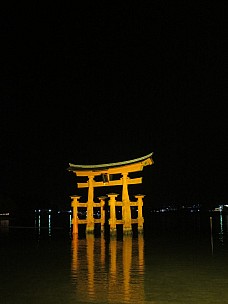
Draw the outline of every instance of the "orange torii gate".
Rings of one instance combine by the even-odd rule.
[[[122,201],[117,201],[116,198],[119,195],[115,193],[106,194],[109,198],[110,214],[109,222],[110,228],[110,233],[115,234],[116,232],[116,224],[123,224],[123,234],[132,234],[132,224],[138,224],[138,230],[139,232],[143,231],[143,226],[144,220],[142,212],[143,200],[144,195],[139,194],[134,197],[138,200],[134,202],[130,201],[128,191],[128,185],[137,184],[142,183],[142,177],[138,178],[130,178],[127,174],[134,172],[142,171],[144,166],[151,165],[153,164],[152,156],[153,152],[148,155],[132,160],[114,163],[95,165],[77,165],[69,163],[68,171],[71,171],[79,177],[86,177],[88,178],[87,182],[78,182],[77,184],[78,188],[88,188],[88,199],[86,203],[79,202],[80,196],[75,195],[71,196],[72,201],[71,205],[73,208],[73,217],[72,221],[73,227],[73,234],[78,234],[78,224],[86,224],[86,233],[94,233],[94,224],[100,223],[102,232],[104,230],[105,218],[105,213],[104,208],[106,195],[98,197],[99,201],[98,203],[94,203],[94,187],[117,186],[122,186]],[[81,207],[87,208],[86,219],[78,219],[78,208]],[[134,220],[131,215],[131,206],[138,206],[138,217]],[[116,207],[122,207],[122,219],[116,219]],[[100,219],[94,218],[94,212],[93,208],[100,208]],[[114,177],[121,174],[123,176],[119,179],[114,179]]]

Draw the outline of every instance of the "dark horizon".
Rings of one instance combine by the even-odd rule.
[[[143,185],[138,189],[146,195],[144,208],[149,203],[160,206],[169,202],[198,202],[207,207],[227,202],[227,157],[228,147],[226,98],[227,92],[226,80],[224,76],[225,57],[224,8],[210,4],[206,8],[186,3],[182,6],[170,7],[159,2],[139,9],[133,7],[97,7],[81,8],[76,11],[57,8],[55,13],[49,7],[39,8],[35,7],[21,13],[8,9],[1,20],[1,36],[3,48],[1,75],[0,137],[1,141],[1,183],[0,194],[1,200],[12,199],[22,206],[24,202],[33,206],[40,202],[65,206],[70,206],[70,195],[78,194],[75,177],[67,171],[68,163],[85,164],[94,164],[123,161],[143,156],[153,151],[154,165],[143,169]]]

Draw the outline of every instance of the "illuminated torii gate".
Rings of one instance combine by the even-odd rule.
[[[115,234],[116,232],[116,224],[123,224],[123,233],[128,234],[132,233],[132,224],[138,224],[138,230],[139,232],[143,231],[143,226],[144,220],[142,212],[143,200],[144,195],[139,194],[134,197],[138,200],[134,202],[130,202],[128,191],[128,185],[137,184],[142,183],[142,177],[138,178],[130,178],[127,174],[134,172],[142,171],[144,166],[151,165],[153,164],[152,156],[153,152],[147,155],[133,160],[114,163],[95,165],[81,165],[69,164],[68,171],[71,171],[79,177],[86,177],[88,178],[87,182],[77,182],[78,188],[88,188],[88,201],[85,203],[79,202],[80,196],[75,195],[71,196],[72,202],[71,204],[73,208],[73,217],[72,221],[73,227],[73,234],[78,234],[78,224],[86,224],[86,233],[94,233],[94,223],[101,223],[101,231],[104,231],[105,215],[104,209],[105,201],[105,196],[98,197],[99,203],[94,203],[94,187],[117,186],[122,186],[122,201],[117,201],[116,198],[119,194],[111,193],[106,195],[109,197],[110,215],[109,221],[110,229],[110,233]],[[87,214],[86,219],[78,219],[78,208],[81,207],[87,208]],[[131,214],[131,206],[138,206],[138,219],[132,219]],[[122,219],[116,219],[116,207],[122,207]],[[99,219],[95,219],[93,208],[98,208],[100,208],[100,213],[101,215]],[[122,178],[118,179],[114,179],[115,175],[119,175],[122,174]]]

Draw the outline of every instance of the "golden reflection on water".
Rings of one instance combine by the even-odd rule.
[[[94,236],[90,234],[88,235],[87,236],[87,256],[88,274],[88,285],[87,289],[89,294],[92,295],[94,295]]]
[[[137,239],[130,236],[123,236],[123,239],[118,240],[114,237],[107,240],[102,236],[96,239],[93,234],[88,234],[85,239],[78,239],[77,237],[72,240],[72,265],[71,269],[72,281],[75,287],[76,298],[82,300],[95,300],[97,302],[107,301],[113,303],[122,303],[143,302],[144,298],[144,242],[143,235],[138,235]]]
[[[126,300],[129,300],[130,298],[129,292],[130,292],[129,288],[130,280],[130,272],[132,260],[132,238],[130,237],[126,237],[123,242],[123,265],[124,283],[124,296]]]

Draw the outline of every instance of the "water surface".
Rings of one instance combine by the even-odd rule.
[[[217,213],[203,215],[198,213],[185,215],[169,214],[152,214],[146,217],[144,235],[135,234],[123,237],[121,233],[116,237],[111,237],[107,234],[84,235],[83,230],[79,237],[71,238],[68,214],[63,219],[46,215],[34,218],[12,222],[8,226],[6,222],[0,226],[0,281],[0,304],[42,303],[154,303],[228,303],[228,215]],[[212,220],[210,227],[210,216]]]

